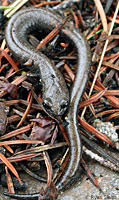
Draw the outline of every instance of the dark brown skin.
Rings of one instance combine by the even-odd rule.
[[[34,8],[28,8],[16,13],[9,21],[7,26],[6,29],[6,33],[5,33],[7,44],[10,49],[17,60],[18,60],[22,63],[26,63],[29,59],[32,60],[32,64],[39,73],[40,71],[40,77],[42,85],[43,97],[43,101],[44,105],[48,111],[55,115],[62,115],[65,111],[68,105],[69,101],[69,92],[63,77],[59,70],[56,67],[53,62],[52,62],[43,54],[35,49],[28,41],[28,36],[31,32],[31,31],[50,30],[57,24],[53,23],[52,25],[52,19],[50,23],[50,17],[48,21],[46,15],[46,10]]]
[[[74,45],[77,51],[78,58],[77,63],[77,72],[74,83],[72,87],[70,98],[70,103],[68,108],[68,112],[67,116],[68,118],[67,122],[69,123],[67,127],[67,132],[70,144],[69,151],[69,161],[65,170],[60,179],[56,184],[56,187],[59,191],[64,190],[71,186],[71,184],[75,181],[76,177],[80,177],[79,168],[81,156],[81,145],[78,127],[77,116],[78,106],[84,90],[86,85],[90,68],[90,50],[86,41],[83,37],[81,33],[78,32],[69,25],[67,25],[62,29],[61,33],[64,37],[68,41]],[[39,26],[42,26],[42,29],[48,29],[52,30],[57,24],[62,22],[62,18],[54,12],[50,10],[41,8],[38,9],[34,8],[30,8],[21,11],[16,14],[11,20],[8,25],[6,31],[6,37],[9,48],[11,49],[15,56],[19,58],[22,57],[22,62],[28,60],[27,55],[32,51],[27,49],[27,44],[26,37],[22,38],[27,29],[29,33],[29,29],[33,29],[34,25],[39,21]],[[47,98],[47,90],[48,86],[45,86],[44,89],[45,94],[45,98]],[[64,95],[65,90],[62,89],[65,87],[61,87],[61,95],[65,96]],[[14,194],[10,197],[14,198]],[[33,58],[33,51],[32,53],[32,60]],[[29,23],[29,17],[31,21]],[[36,60],[35,62],[41,62]],[[57,101],[53,103],[57,104]],[[17,32],[17,37],[15,36]],[[24,19],[22,22],[22,18]],[[21,27],[24,26],[24,28]],[[13,26],[12,24],[13,21]],[[64,80],[63,83],[64,85]]]
[[[7,115],[5,111],[5,104],[2,102],[0,102],[0,135],[4,135],[4,134],[6,130],[7,120]]]

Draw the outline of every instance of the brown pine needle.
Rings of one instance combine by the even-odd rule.
[[[0,159],[5,163],[3,164],[7,164],[6,165],[16,177],[21,185],[22,183],[16,170],[14,167],[3,154],[0,153]]]
[[[99,138],[108,144],[111,144],[109,145],[114,146],[112,142],[109,138],[99,131],[85,121],[83,120],[78,116],[79,121],[82,127],[87,130],[89,131],[97,137]]]
[[[107,32],[107,21],[105,13],[102,5],[100,0],[94,0],[96,6],[99,13],[101,19],[104,32]]]
[[[92,92],[97,78],[99,73],[99,71],[101,67],[105,53],[108,45],[109,40],[106,40],[102,53],[100,60],[98,65],[97,70],[95,74],[95,76],[91,87],[89,93],[89,98]],[[114,16],[112,21],[110,29],[108,35],[111,35],[113,28],[116,17],[118,13],[119,7],[119,1],[118,1]],[[85,106],[82,112],[81,117],[82,119],[84,115],[86,110],[86,108]]]
[[[12,179],[8,171],[7,165],[6,167],[5,165],[6,176],[7,180],[7,184],[9,193],[15,193],[13,184]]]
[[[9,145],[22,144],[41,144],[41,141],[35,140],[11,140],[13,141],[9,140],[11,141],[6,141],[0,142],[0,146]]]
[[[58,25],[44,38],[40,43],[40,45],[39,43],[36,49],[38,50],[48,43],[50,41],[59,33],[66,23],[68,19],[67,17],[64,21],[63,19],[63,22]]]
[[[11,138],[11,137],[16,136],[25,132],[29,131],[30,130],[32,125],[31,126],[30,124],[26,126],[16,130],[8,133],[0,137],[0,140]]]
[[[17,128],[21,125],[26,118],[29,111],[30,110],[33,98],[33,96],[31,96],[30,101],[25,111],[23,116],[17,126]]]

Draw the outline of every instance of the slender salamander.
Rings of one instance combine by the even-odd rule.
[[[43,103],[46,109],[50,112],[55,115],[62,115],[66,109],[68,105],[69,101],[69,92],[64,79],[61,73],[56,67],[53,62],[50,61],[45,55],[38,51],[30,44],[28,40],[28,36],[32,31],[51,30],[56,24],[52,23],[52,18],[50,18],[50,12],[49,15],[48,20],[46,20],[46,10],[34,8],[27,8],[29,9],[24,9],[16,13],[9,21],[7,25],[5,34],[7,43],[8,46],[17,60],[18,60],[22,63],[26,63],[29,59],[32,60],[32,65],[35,67],[36,71],[40,72],[40,77],[42,85],[43,97]]]
[[[52,112],[55,114],[62,114],[63,112],[61,108],[66,106],[68,101],[69,96],[64,81],[61,77],[58,71],[53,66],[53,70],[49,65],[50,61],[41,53],[39,53],[28,44],[27,37],[31,30],[32,31],[39,29],[45,30],[47,29],[52,30],[57,24],[62,22],[62,17],[49,9],[41,8],[28,8],[18,12],[12,17],[8,23],[6,30],[6,40],[9,47],[17,59],[18,58],[21,62],[26,62],[31,57],[35,66],[40,70],[43,87],[43,96],[46,101],[50,107],[53,106]],[[70,144],[69,161],[64,172],[61,177],[56,184],[57,191],[64,190],[71,185],[74,181],[76,176],[80,177],[79,169],[81,154],[81,145],[78,126],[77,118],[78,106],[84,90],[86,85],[90,68],[90,50],[86,40],[83,38],[82,34],[78,32],[68,23],[61,31],[62,36],[68,41],[74,45],[77,51],[77,57],[78,55],[77,64],[77,71],[74,83],[73,84],[70,96],[70,102],[67,115],[68,121],[67,132]],[[48,78],[49,74],[54,75],[56,80],[54,82],[54,78]],[[59,94],[54,94],[60,86],[60,89],[58,90]],[[57,105],[60,107],[60,110],[56,109]],[[10,194],[11,197],[17,197],[12,194]],[[30,195],[29,198],[34,199],[33,196]],[[59,87],[59,78],[61,82]],[[45,84],[44,82],[46,78],[47,79]],[[60,102],[62,98],[63,103]],[[54,85],[56,82],[56,88]],[[49,97],[49,93],[51,94]],[[18,199],[20,199],[19,195]],[[50,103],[47,102],[50,101]]]

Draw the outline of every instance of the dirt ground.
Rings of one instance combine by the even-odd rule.
[[[119,198],[119,173],[112,171],[109,169],[105,167],[94,161],[90,161],[88,164],[89,167],[92,171],[95,176],[96,176],[100,186],[102,190],[102,192],[98,191],[100,190],[96,188],[85,175],[83,175],[81,180],[71,188],[68,190],[62,193],[58,196],[58,200],[86,200],[84,199],[91,200],[107,200],[109,199],[114,200],[118,200]],[[33,193],[39,191],[39,187],[40,189],[42,185],[39,181],[37,181],[30,177],[30,182],[29,180],[29,176],[27,175],[23,175],[23,174],[20,176],[22,180],[26,181],[28,184],[28,189],[29,193]],[[0,200],[11,200],[7,197],[6,197],[2,194],[3,192],[8,190],[6,189],[1,186],[0,187]],[[113,153],[113,156],[118,157],[119,153],[115,152],[117,153]]]
[[[89,165],[90,167],[96,176],[102,190],[102,192],[101,192],[91,183],[89,179],[85,176],[84,177],[81,182],[80,182],[71,189],[65,192],[60,196],[58,200],[86,200],[84,199],[91,200],[109,200],[107,199],[115,200],[119,199],[119,173],[112,171],[104,167],[97,163],[92,162],[91,161]]]

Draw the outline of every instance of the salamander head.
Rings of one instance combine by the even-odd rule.
[[[45,73],[44,77],[47,75],[47,79],[46,78],[43,78],[47,80],[47,81],[42,81],[43,100],[44,106],[48,112],[52,115],[56,116],[61,115],[63,115],[66,110],[68,106],[69,100],[69,92],[67,86],[63,77],[59,70],[57,72],[57,68],[56,67],[55,71],[54,75],[52,71],[52,74],[50,71]]]
[[[61,115],[63,115],[66,110],[68,106],[69,101],[66,97],[66,99],[59,99],[61,100],[55,99],[55,101],[51,101],[51,99],[45,99],[43,103],[44,106],[47,111],[52,114],[56,116]]]

